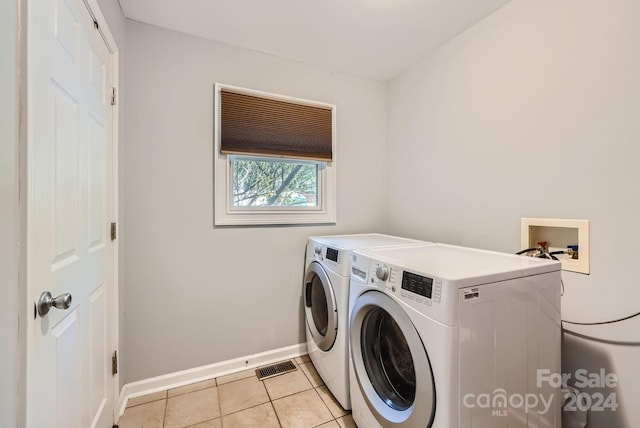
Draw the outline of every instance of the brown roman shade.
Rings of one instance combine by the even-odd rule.
[[[220,152],[226,154],[260,155],[326,161],[332,161],[332,109],[300,104],[233,92],[221,89],[221,114],[220,121],[221,143]]]

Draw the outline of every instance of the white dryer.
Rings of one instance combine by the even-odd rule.
[[[350,289],[350,389],[353,419],[360,428],[388,427],[411,428],[560,427],[560,390],[544,380],[549,373],[560,373],[560,283],[560,262],[439,244],[429,246],[354,251]]]
[[[309,355],[317,371],[338,402],[346,409],[350,409],[348,361],[348,305],[351,264],[351,252],[355,249],[394,246],[421,245],[425,242],[381,234],[359,234],[357,235],[323,236],[309,238],[307,246],[303,291],[306,325],[306,341]]]

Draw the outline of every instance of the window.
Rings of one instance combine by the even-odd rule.
[[[319,167],[318,162],[309,162],[237,156],[230,157],[233,192],[233,209],[247,209],[252,207],[280,209],[296,207],[302,209],[315,209],[318,205],[318,181]]]
[[[305,224],[336,223],[335,171],[336,167],[335,150],[335,106],[327,104],[277,95],[220,84],[215,84],[215,142],[214,153],[215,225]]]

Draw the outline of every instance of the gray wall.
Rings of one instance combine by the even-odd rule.
[[[118,142],[120,147],[118,160],[119,166],[118,183],[120,196],[118,217],[119,227],[123,230],[125,222],[125,212],[123,198],[126,180],[124,175],[125,171],[124,167],[126,160],[123,148],[126,144],[124,132],[126,96],[124,89],[126,77],[125,71],[126,33],[126,21],[124,17],[118,0],[97,0],[101,11],[117,44],[118,50],[118,78],[119,90],[118,94],[119,118]],[[124,326],[124,296],[125,280],[124,275],[125,245],[126,235],[121,233],[118,240],[119,250],[118,259],[119,267],[118,275],[119,291],[119,341],[118,348],[120,372],[124,370],[127,361],[124,337],[126,333]],[[120,388],[125,382],[124,376],[119,376]]]
[[[588,322],[606,320],[640,311],[640,293],[636,268],[640,230],[635,222],[640,218],[640,122],[638,118],[640,94],[640,3],[634,0],[585,0],[541,1],[515,0],[396,78],[388,84],[389,232],[438,241],[513,252],[520,248],[520,217],[591,219],[591,275],[563,272],[565,291],[562,303],[563,319]],[[620,407],[617,412],[591,412],[589,427],[634,427],[640,419],[640,347],[640,319],[610,326],[574,328],[581,333],[615,341],[635,342],[635,346],[588,341],[565,335],[563,362],[565,371],[605,369],[621,377],[616,391]]]
[[[0,344],[2,344],[2,353],[0,357],[0,426],[5,427],[17,426],[18,383],[19,373],[18,309],[21,305],[18,292],[19,244],[18,155],[17,74],[17,32],[18,0],[0,1],[0,172],[0,281],[4,303],[0,313]]]
[[[301,308],[301,283],[306,239],[309,235],[382,230],[385,224],[386,152],[386,84],[339,74],[313,66],[127,21],[126,143],[123,150],[126,185],[122,198],[126,207],[124,300],[125,318],[122,327],[127,355],[124,379],[128,382],[305,342]],[[337,104],[338,220],[337,226],[293,227],[213,228],[213,84],[217,82]]]

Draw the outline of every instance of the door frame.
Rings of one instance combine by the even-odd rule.
[[[18,65],[19,71],[17,79],[19,106],[18,116],[19,124],[18,134],[19,206],[19,228],[20,244],[18,293],[19,297],[18,314],[19,328],[18,335],[19,347],[17,356],[19,369],[18,380],[18,403],[17,414],[18,426],[25,426],[27,407],[26,380],[28,356],[28,332],[34,319],[34,302],[29,301],[29,285],[27,279],[27,238],[28,214],[26,201],[29,201],[28,184],[28,95],[28,12],[29,3],[36,0],[15,0],[18,7],[19,40],[18,45]],[[89,13],[98,24],[99,31],[111,56],[112,76],[111,86],[119,93],[119,49],[106,20],[99,7],[97,0],[82,0]],[[110,292],[111,297],[108,301],[112,333],[111,349],[119,352],[119,264],[118,260],[121,230],[118,230],[117,238],[112,246],[111,260],[112,286]],[[119,99],[112,107],[111,133],[112,143],[112,204],[111,221],[119,225],[119,178],[118,174],[119,132]],[[119,416],[120,398],[119,366],[118,372],[113,378],[113,389],[112,393],[113,405],[113,419],[115,424]]]

